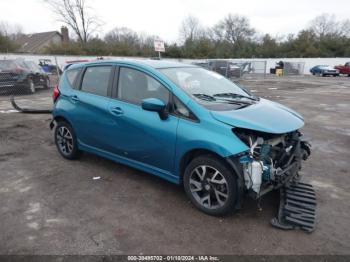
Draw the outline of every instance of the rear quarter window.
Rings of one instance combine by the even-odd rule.
[[[77,89],[77,85],[76,81],[78,76],[81,71],[81,68],[76,68],[78,69],[72,69],[67,71],[66,74],[67,79],[69,83],[72,88]]]

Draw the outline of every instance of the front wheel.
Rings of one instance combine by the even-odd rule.
[[[235,175],[232,172],[226,165],[224,161],[216,157],[209,155],[197,157],[190,162],[185,171],[183,181],[186,194],[190,199],[193,205],[205,213],[214,216],[222,216],[231,213],[235,210],[235,206],[237,199],[237,183]]]
[[[64,121],[59,121],[56,126],[54,134],[55,138],[55,143],[60,154],[65,158],[70,160],[75,159],[79,157],[81,152],[80,152],[78,148],[77,139],[74,131],[70,124]]]

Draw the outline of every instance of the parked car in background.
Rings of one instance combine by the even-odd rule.
[[[310,153],[310,146],[303,138],[299,130],[304,124],[303,118],[296,112],[282,105],[253,95],[219,74],[193,65],[153,60],[116,60],[74,64],[64,71],[59,86],[54,89],[53,97],[54,101],[53,118],[50,127],[55,128],[54,135],[55,143],[60,154],[67,159],[76,159],[83,150],[150,173],[177,184],[182,184],[191,202],[200,210],[211,215],[224,215],[241,207],[244,195],[248,195],[257,200],[268,192],[299,180],[302,159],[306,160]]]
[[[46,73],[57,74],[61,75],[62,73],[62,71],[58,66],[54,65],[50,59],[39,59],[39,65]]]
[[[209,61],[209,69],[229,78],[236,78],[241,77],[241,67],[238,65],[230,61],[222,60],[213,60]]]
[[[346,62],[348,63],[345,63],[345,65],[339,65],[335,66],[336,69],[339,70],[340,75],[341,74],[347,74],[350,78],[350,62]]]
[[[48,88],[50,87],[50,83],[49,76],[38,66],[32,61],[16,60],[0,60],[0,93],[18,94],[31,93],[35,93],[37,87]]]
[[[209,62],[194,62],[193,64],[200,67],[207,69],[209,69],[210,71]]]
[[[339,70],[336,69],[328,65],[316,65],[310,69],[310,73],[313,75],[326,76],[339,76]]]
[[[241,77],[242,71],[242,69],[240,65],[228,60],[210,60],[207,62],[199,62],[193,63],[193,64],[201,67],[218,73],[228,78],[237,78]]]

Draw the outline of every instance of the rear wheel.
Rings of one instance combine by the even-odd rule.
[[[64,121],[59,121],[56,126],[54,134],[55,136],[55,143],[60,154],[65,158],[70,160],[75,159],[79,157],[81,153],[79,149],[78,150],[77,139],[75,133],[71,125]]]
[[[230,169],[226,165],[224,161],[216,157],[209,155],[197,157],[190,162],[185,171],[183,180],[186,193],[193,205],[205,213],[216,216],[221,216],[234,212],[237,199],[237,183],[236,178]]]

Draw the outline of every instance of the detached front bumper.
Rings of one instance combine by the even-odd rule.
[[[280,190],[280,201],[278,215],[271,220],[271,225],[275,227],[280,229],[289,230],[299,228],[309,233],[314,232],[316,225],[316,199],[315,192],[311,184],[298,182],[282,187]]]

